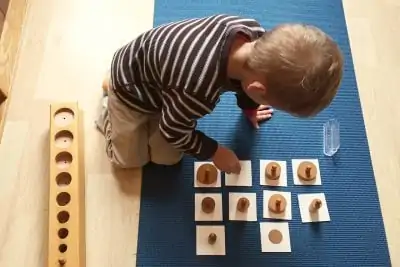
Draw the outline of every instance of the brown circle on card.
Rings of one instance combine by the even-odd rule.
[[[268,179],[273,180],[277,180],[280,178],[281,172],[281,168],[279,164],[275,162],[271,162],[269,163],[268,163],[265,169],[265,175],[267,178]]]
[[[309,210],[311,212],[317,212],[322,206],[322,201],[319,199],[315,199],[310,203]]]
[[[283,237],[282,233],[278,230],[276,229],[274,229],[269,232],[268,237],[271,243],[276,244],[278,244],[282,242]]]
[[[304,181],[311,181],[316,179],[317,172],[317,168],[314,163],[306,161],[305,161],[301,163],[300,163],[298,167],[297,174],[299,178],[300,179]]]
[[[208,243],[212,245],[216,243],[217,239],[217,235],[214,233],[210,233],[208,237]]]
[[[241,212],[246,212],[248,209],[250,205],[250,201],[246,198],[244,197],[242,197],[238,200],[237,205],[237,210]]]
[[[209,185],[214,184],[217,180],[218,172],[217,168],[213,165],[209,163],[204,163],[206,164],[203,164],[198,168],[196,176],[197,181],[201,183],[202,184]]]
[[[268,205],[269,210],[275,213],[282,213],[285,211],[287,203],[285,197],[280,194],[275,194],[271,196],[269,200]]]
[[[215,207],[215,200],[213,198],[209,197],[204,197],[201,204],[202,210],[203,212],[208,213],[212,213],[214,211]]]

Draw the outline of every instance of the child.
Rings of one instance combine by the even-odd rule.
[[[121,168],[141,167],[150,161],[158,164],[171,165],[179,162],[184,154],[192,155],[200,160],[211,160],[222,171],[229,173],[240,173],[240,163],[235,153],[196,129],[196,121],[213,111],[223,93],[229,91],[236,93],[238,107],[242,109],[254,126],[258,128],[258,123],[272,116],[271,106],[299,117],[307,117],[315,115],[329,105],[336,94],[342,78],[343,59],[340,50],[332,39],[316,27],[298,24],[280,25],[270,31],[265,31],[254,19],[225,15],[215,15],[210,17],[188,19],[162,25],[145,32],[115,52],[112,62],[110,72],[103,82],[103,88],[106,93],[104,109],[97,123],[98,128],[104,133],[107,145],[107,153],[112,163]]]

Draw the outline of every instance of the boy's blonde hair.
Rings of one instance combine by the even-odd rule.
[[[328,106],[332,101],[336,94],[342,78],[343,66],[343,60],[342,55],[338,46],[329,36],[319,29],[313,26],[297,24],[283,24],[267,32],[259,39],[255,42],[253,50],[247,64],[249,68],[265,75],[267,84],[267,97],[276,108],[284,110],[296,116],[306,117],[315,115]]]

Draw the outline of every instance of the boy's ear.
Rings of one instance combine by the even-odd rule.
[[[261,94],[265,94],[267,89],[266,86],[259,82],[255,81],[250,84],[249,85],[247,89],[248,89],[248,91],[255,93]]]

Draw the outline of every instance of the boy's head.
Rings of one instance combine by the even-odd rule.
[[[242,82],[245,91],[252,99],[261,104],[268,104],[285,111],[296,116],[306,117],[315,115],[328,106],[336,94],[342,78],[343,66],[343,59],[339,47],[329,36],[316,27],[298,24],[285,24],[277,27],[266,33],[252,44],[245,66],[249,74]]]

